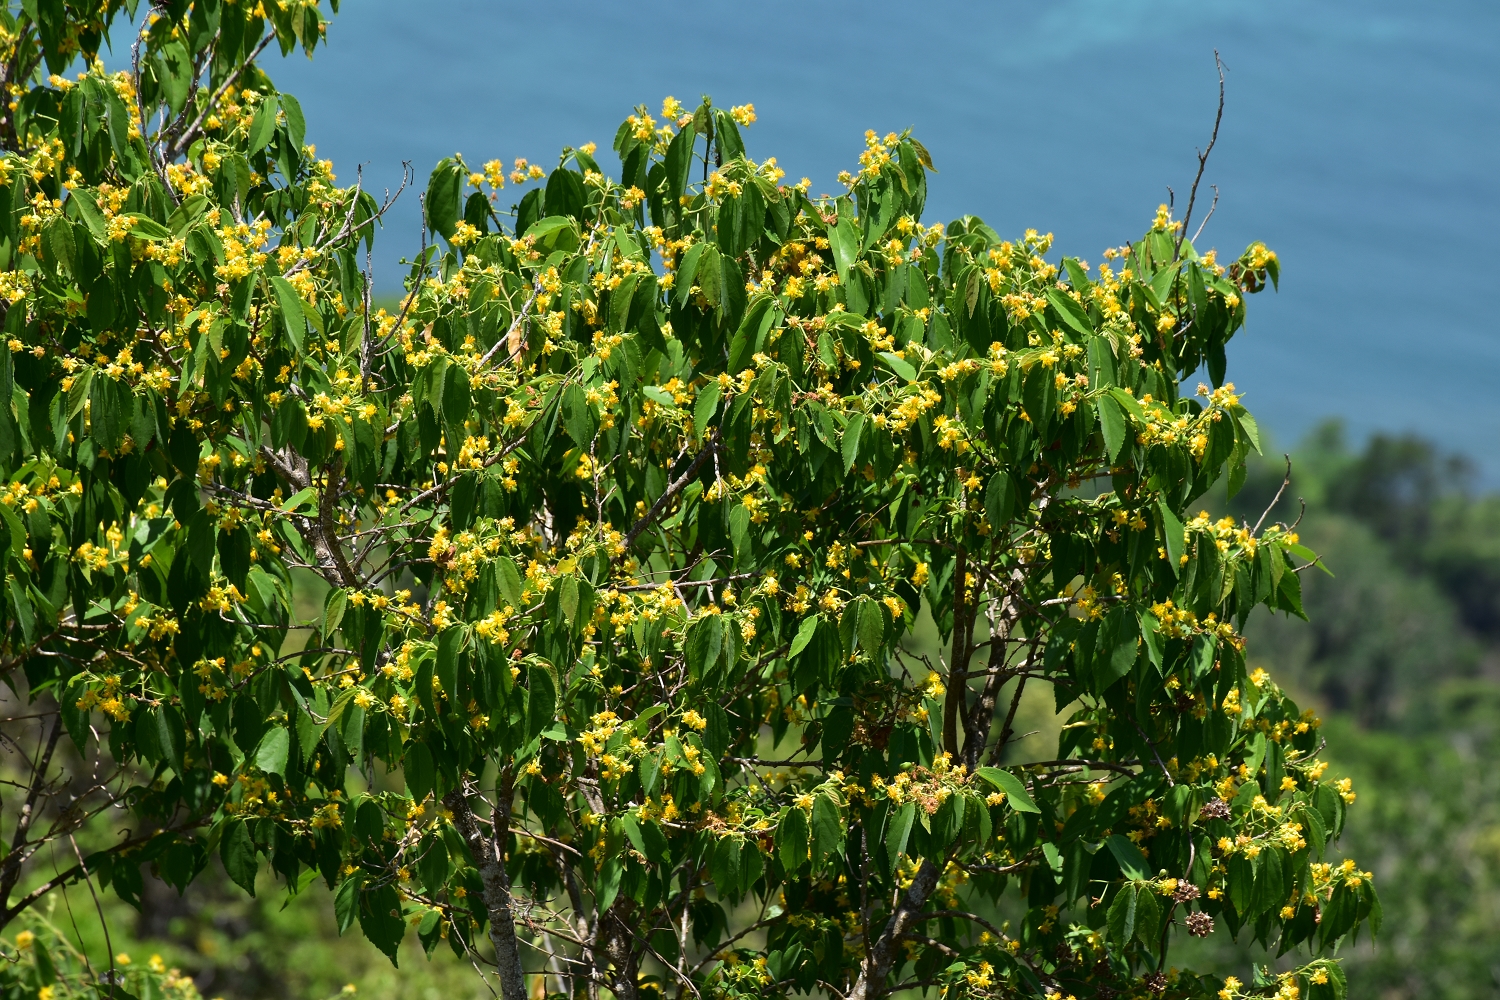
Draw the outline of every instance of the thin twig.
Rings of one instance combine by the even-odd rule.
[[[1219,53],[1216,49],[1214,54],[1219,80],[1219,95],[1216,116],[1210,140],[1206,148],[1197,154],[1199,163],[1197,173],[1191,188],[1188,206],[1184,215],[1174,251],[1174,260],[1180,256],[1181,246],[1186,237],[1186,232],[1192,215],[1197,192],[1210,154],[1216,143],[1224,108],[1225,92],[1225,69]]]
[[[1267,506],[1251,531],[1252,536],[1258,534],[1260,529],[1266,518],[1275,507],[1281,498],[1285,490],[1290,483],[1292,464],[1289,454],[1285,454],[1286,466],[1286,471],[1283,482],[1277,491],[1269,505]]]
[[[1199,237],[1214,213],[1220,193],[1217,185],[1211,185],[1214,193],[1210,208],[1203,221],[1200,225],[1192,238],[1195,245]]]
[[[224,81],[216,91],[212,94],[197,118],[179,137],[168,144],[163,151],[163,162],[170,163],[189,145],[220,100],[239,77],[244,70],[248,68],[276,36],[273,29],[261,41],[252,52]]]

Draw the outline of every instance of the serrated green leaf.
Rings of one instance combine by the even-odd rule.
[[[846,474],[850,471],[858,455],[860,437],[866,423],[864,413],[855,413],[849,420],[843,432],[841,440],[841,453]]]
[[[274,726],[266,732],[257,746],[254,758],[255,766],[263,772],[280,776],[285,774],[290,744],[290,735],[288,730],[279,726]]]

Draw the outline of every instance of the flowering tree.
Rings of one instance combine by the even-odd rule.
[[[1196,249],[1165,206],[1141,241],[1109,251],[1096,273],[1035,232],[1006,241],[976,218],[923,225],[930,160],[910,134],[871,134],[842,195],[816,197],[742,146],[753,108],[638,108],[614,137],[619,170],[606,172],[591,145],[567,149],[550,172],[517,160],[508,182],[532,188],[502,213],[503,166],[440,162],[424,193],[426,235],[395,313],[371,308],[367,253],[384,206],[313,157],[296,100],[276,91],[254,60],[271,41],[313,48],[324,22],[308,2],[163,2],[152,8],[120,74],[97,62],[121,0],[29,0],[6,11],[1,291],[8,303],[0,375],[6,677],[40,729],[0,883],[0,926],[57,886],[83,879],[134,900],[143,866],[182,888],[215,857],[251,893],[263,865],[294,888],[313,872],[335,890],[338,918],[395,959],[408,927],[492,970],[504,1000],[523,1000],[527,973],[573,995],[828,993],[855,1000],[934,984],[966,996],[1343,996],[1339,967],[1324,958],[1246,983],[1165,971],[1174,934],[1242,933],[1281,950],[1332,948],[1380,912],[1366,874],[1321,860],[1354,794],[1325,778],[1316,721],[1244,660],[1239,628],[1256,605],[1300,615],[1299,574],[1315,561],[1288,528],[1190,516],[1192,502],[1225,477],[1237,489],[1258,431],[1225,376],[1225,345],[1245,320],[1245,295],[1278,278],[1276,256],[1258,243],[1226,266]],[[1051,760],[1015,759],[1017,708],[1028,691],[1049,694],[1068,717]],[[110,804],[129,807],[133,833],[85,856],[71,832]],[[920,613],[935,623],[942,651],[922,653],[911,633]],[[77,863],[46,870],[37,848],[63,838]],[[326,596],[310,621],[293,610],[313,580]],[[1214,388],[1180,389],[1199,368]]]

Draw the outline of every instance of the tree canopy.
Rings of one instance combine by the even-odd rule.
[[[43,826],[21,807],[0,876],[0,927],[57,886],[84,879],[135,900],[144,866],[181,888],[215,859],[250,893],[265,865],[294,891],[316,877],[335,890],[338,919],[395,959],[408,927],[493,971],[504,1000],[523,1000],[528,972],[576,995],[827,993],[855,1000],[928,985],[971,996],[1343,996],[1343,973],[1322,953],[1380,917],[1368,873],[1322,860],[1354,792],[1324,777],[1318,722],[1245,661],[1241,629],[1254,606],[1301,615],[1300,574],[1317,563],[1289,527],[1193,514],[1194,502],[1223,478],[1236,491],[1259,432],[1226,376],[1225,345],[1244,323],[1247,296],[1279,278],[1277,257],[1260,243],[1222,264],[1163,206],[1140,241],[1106,251],[1097,272],[1035,231],[1007,241],[975,217],[923,224],[931,158],[911,133],[869,134],[838,196],[818,196],[745,148],[753,107],[638,107],[617,132],[608,170],[591,144],[564,150],[555,167],[439,162],[423,195],[425,229],[399,304],[374,307],[368,255],[385,203],[314,157],[300,108],[255,62],[270,44],[313,51],[324,31],[316,4],[170,0],[152,7],[135,38],[133,3],[27,0],[3,14],[5,76],[16,98],[0,124],[0,286],[8,351],[0,351],[4,669],[44,727],[26,802],[49,796],[59,741],[100,776]],[[1309,960],[1247,982],[1167,969],[1173,936],[1221,928]],[[43,876],[41,847],[116,804],[131,811],[131,835]],[[1054,759],[1014,760],[1017,706],[1040,689],[1068,718]],[[111,73],[97,56],[112,32],[130,40],[131,68]],[[913,630],[935,627],[942,652],[919,653]],[[294,598],[325,594],[310,621]]]

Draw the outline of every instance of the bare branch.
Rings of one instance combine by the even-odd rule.
[[[1193,211],[1197,192],[1209,157],[1216,143],[1224,109],[1225,91],[1225,68],[1218,51],[1214,50],[1214,54],[1219,80],[1219,95],[1216,116],[1210,140],[1206,147],[1197,154],[1199,163],[1197,172],[1190,193],[1188,205],[1180,225],[1180,229],[1174,252],[1174,259],[1180,256],[1181,249]]]

